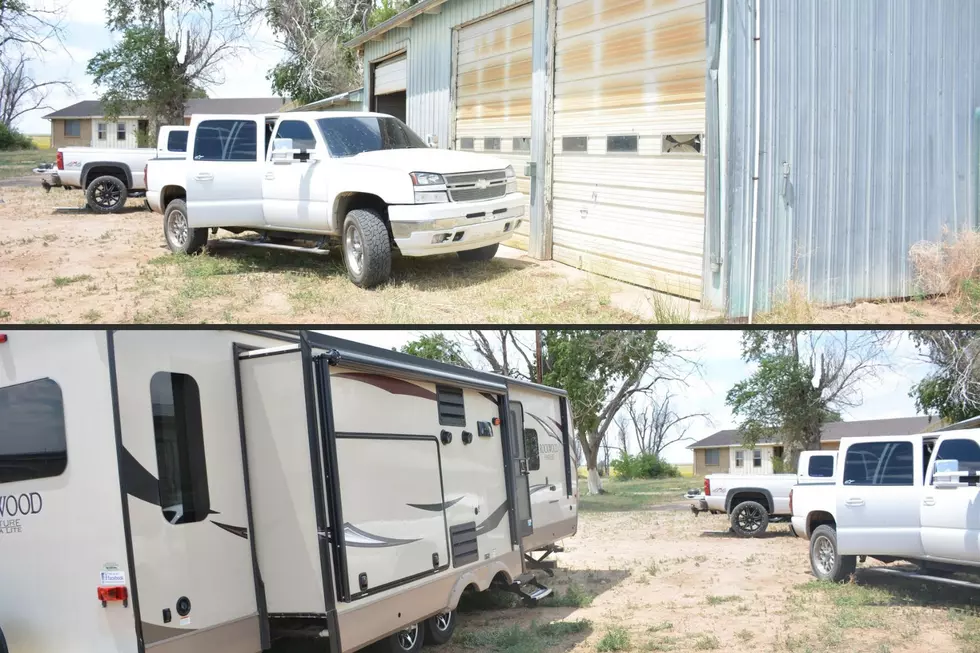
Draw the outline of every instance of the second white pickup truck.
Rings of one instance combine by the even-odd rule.
[[[840,463],[830,486],[822,486],[819,495],[824,505],[800,503],[797,499],[798,487],[794,492],[794,521],[802,524],[797,532],[809,536],[811,568],[816,578],[842,582],[855,571],[858,558],[873,557],[883,562],[908,561],[929,572],[980,571],[980,430],[972,429],[929,434],[888,437],[848,438],[842,442],[838,457]],[[898,570],[880,568],[889,573],[903,573]]]
[[[122,210],[128,197],[140,196],[146,189],[144,175],[146,163],[153,158],[182,159],[186,154],[188,128],[183,126],[165,126],[160,129],[157,148],[118,149],[111,148],[74,147],[58,148],[56,168],[48,171],[42,176],[42,184],[45,188],[60,187],[67,189],[84,189],[87,208],[98,213],[116,213]]]
[[[195,253],[207,245],[209,230],[258,231],[262,240],[223,239],[240,244],[324,253],[329,242],[339,242],[349,278],[366,289],[389,279],[393,252],[410,257],[453,253],[466,262],[492,259],[500,242],[510,238],[524,217],[526,197],[517,191],[515,172],[505,160],[488,155],[430,148],[400,120],[384,114],[360,112],[292,112],[279,115],[195,116],[192,121],[186,161],[152,160],[147,164],[147,199],[153,210],[164,214],[164,234],[168,247],[176,253]],[[314,248],[296,246],[292,241],[315,241]]]

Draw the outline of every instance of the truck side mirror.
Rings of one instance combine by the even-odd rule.
[[[293,142],[291,138],[278,138],[273,141],[271,157],[271,161],[276,164],[291,164],[294,160],[294,155]]]
[[[938,489],[950,489],[959,487],[964,485],[962,476],[966,476],[970,473],[964,470],[960,470],[959,461],[955,460],[940,460],[935,462],[932,481],[934,487]]]
[[[429,147],[434,148],[438,148],[438,136],[434,134],[428,134],[426,137],[426,142]]]

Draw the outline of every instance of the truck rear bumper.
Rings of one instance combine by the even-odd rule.
[[[161,205],[161,195],[160,191],[156,191],[146,190],[146,199],[152,211],[162,213],[164,208]]]
[[[519,193],[513,193],[496,200],[477,202],[390,206],[388,212],[394,240],[403,256],[423,256],[450,253],[478,248],[501,242],[511,237],[524,217],[525,197]]]

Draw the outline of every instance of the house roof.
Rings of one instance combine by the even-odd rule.
[[[870,437],[896,435],[909,435],[926,431],[933,419],[927,416],[910,417],[842,422],[829,422],[824,424],[821,431],[821,442],[836,442],[847,437]],[[688,446],[689,449],[737,445],[741,444],[741,437],[737,429],[725,429],[717,432]],[[780,444],[780,437],[759,442],[765,444]]]
[[[185,104],[185,118],[194,114],[275,113],[287,103],[283,98],[200,98],[188,100]],[[103,116],[104,112],[100,101],[94,100],[85,100],[46,115],[44,119],[63,118],[85,118]],[[142,110],[141,112],[131,115],[142,115]]]
[[[411,5],[407,9],[357,36],[344,44],[347,48],[354,48],[362,46],[367,42],[375,39],[395,28],[410,22],[413,18],[423,13],[438,13],[438,7],[449,0],[421,0],[417,4]]]

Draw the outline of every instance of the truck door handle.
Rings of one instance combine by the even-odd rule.
[[[214,177],[212,173],[204,172],[195,175],[195,180],[200,181],[212,181]]]
[[[935,506],[936,502],[934,497],[924,497],[923,501],[923,505],[926,506]]]
[[[273,172],[267,172],[264,177],[266,180],[270,180],[270,181],[275,179],[275,176]]]
[[[865,505],[865,501],[860,498],[850,498],[845,501],[845,505],[849,507],[859,507]]]

